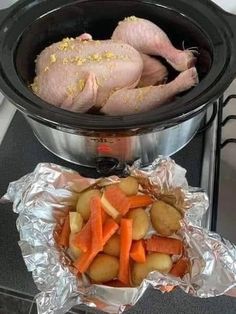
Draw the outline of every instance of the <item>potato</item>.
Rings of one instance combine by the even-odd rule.
[[[69,239],[69,250],[71,254],[70,254],[73,259],[74,260],[75,260],[81,255],[82,251],[78,247],[74,246],[72,242],[73,242],[73,238],[75,237],[75,234],[71,233]]]
[[[156,270],[163,273],[168,273],[171,269],[173,264],[171,258],[168,254],[160,253],[153,253],[149,255],[148,254],[146,261],[149,272]]]
[[[108,241],[104,247],[103,251],[107,254],[112,256],[119,257],[120,253],[120,236],[118,234],[114,234]]]
[[[131,273],[132,283],[135,287],[136,286],[140,285],[143,280],[147,277],[150,272],[154,271],[158,271],[163,273],[167,273],[171,270],[172,266],[172,261],[170,256],[166,254],[160,253],[153,253],[149,255],[148,255],[145,263],[134,263],[132,269]]]
[[[136,195],[138,192],[139,184],[137,180],[133,177],[129,176],[130,177],[123,178],[120,180],[119,185],[118,185],[121,190],[128,196]]]
[[[70,212],[69,215],[70,229],[71,233],[75,233],[79,232],[82,228],[83,224],[83,219],[80,213],[74,212]]]
[[[90,201],[93,196],[97,196],[101,197],[101,193],[100,191],[96,189],[91,189],[93,190],[88,190],[80,194],[78,199],[76,209],[78,213],[80,213],[84,220],[86,221],[89,219],[90,215],[90,210],[89,205],[90,207]]]
[[[131,272],[131,277],[132,285],[135,286],[139,286],[142,282],[147,276],[148,274],[148,270],[146,262],[144,263],[134,263]]]
[[[153,203],[150,213],[151,221],[154,228],[158,233],[165,236],[169,236],[173,234],[175,232],[180,229],[180,225],[181,215],[174,207],[162,201],[157,201]]]
[[[88,272],[89,277],[95,282],[98,283],[104,283],[112,280],[118,276],[119,266],[119,261],[116,257],[105,254],[98,254],[93,261],[90,266]]]
[[[146,234],[148,230],[149,226],[149,222],[148,215],[142,208],[138,208],[136,209],[130,210],[128,214],[127,213],[127,218],[133,219],[132,235],[132,239],[135,240],[139,240],[143,238]]]

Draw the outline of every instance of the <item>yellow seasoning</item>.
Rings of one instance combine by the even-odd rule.
[[[30,85],[34,93],[36,93],[40,90],[39,89],[37,82],[38,81],[37,76],[34,81],[35,82]]]
[[[56,54],[52,54],[51,56],[50,54],[50,61],[51,63],[55,63],[57,59],[56,56]]]
[[[78,86],[80,92],[81,91],[84,89],[85,84],[85,80],[84,79],[80,79],[78,82]]]
[[[50,69],[49,68],[47,65],[44,69],[44,72],[46,72]]]

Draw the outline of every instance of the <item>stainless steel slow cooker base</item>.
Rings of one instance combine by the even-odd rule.
[[[117,133],[109,133],[109,137],[106,133],[99,132],[99,136],[89,136],[82,134],[76,134],[74,130],[63,131],[46,126],[28,117],[26,117],[34,132],[39,141],[50,151],[63,159],[71,162],[77,164],[90,167],[97,167],[97,162],[103,158],[112,158],[122,164],[131,163],[140,158],[143,165],[151,164],[156,158],[159,155],[169,156],[175,153],[186,145],[196,133],[199,128],[205,113],[201,113],[186,121],[174,126],[160,130],[160,129],[147,133],[129,136],[122,136]]]

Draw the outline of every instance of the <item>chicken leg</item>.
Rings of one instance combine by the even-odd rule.
[[[153,86],[146,87],[133,89],[124,89],[114,92],[110,97],[106,103],[101,110],[102,113],[112,116],[121,115],[128,115],[136,113],[143,113],[160,106],[168,101],[177,94],[181,92],[185,91],[192,87],[198,83],[198,77],[196,69],[194,67],[179,74],[176,79],[165,85]]]
[[[95,105],[97,96],[98,86],[96,80],[95,74],[91,72],[90,74],[89,72],[87,79],[84,84],[83,83],[81,84],[85,86],[81,86],[82,91],[77,93],[77,95],[68,95],[61,105],[63,109],[72,111],[80,113],[84,113],[86,112]]]
[[[137,18],[133,16],[127,18],[119,23],[113,33],[112,38],[114,40],[120,40],[131,45],[139,51],[145,54],[160,56],[166,59],[169,64],[178,71],[183,71],[194,66],[196,59],[193,54],[190,50],[180,50],[175,48],[172,44],[168,37],[163,30],[153,23],[145,19]]]

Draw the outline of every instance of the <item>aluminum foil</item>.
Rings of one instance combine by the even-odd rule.
[[[36,298],[39,314],[64,314],[73,306],[83,304],[111,313],[120,313],[136,303],[142,296],[149,285],[162,291],[170,291],[172,286],[178,286],[186,292],[194,296],[205,298],[223,294],[236,285],[236,248],[233,244],[216,234],[201,228],[201,220],[208,207],[208,199],[206,194],[200,189],[189,187],[185,176],[186,171],[169,158],[160,157],[149,167],[145,169],[140,169],[140,164],[136,163],[128,170],[132,175],[137,177],[142,185],[144,190],[177,207],[184,215],[181,230],[176,234],[184,240],[188,255],[191,261],[191,271],[180,280],[173,277],[156,272],[152,272],[143,282],[139,288],[115,288],[102,285],[91,285],[85,276],[80,280],[75,274],[71,261],[65,253],[57,248],[54,238],[55,233],[62,223],[65,215],[71,207],[75,206],[78,197],[78,193],[92,185],[107,185],[119,180],[118,176],[104,179],[90,179],[81,177],[78,173],[54,164],[42,163],[37,166],[33,173],[28,174],[17,181],[10,183],[6,194],[0,202],[9,201],[13,202],[13,211],[18,213],[17,226],[20,236],[19,243],[25,263],[40,291]]]

